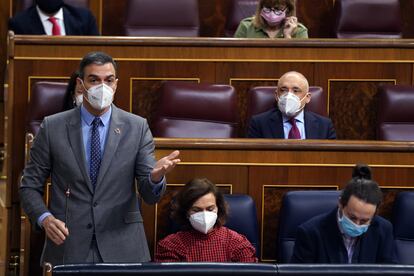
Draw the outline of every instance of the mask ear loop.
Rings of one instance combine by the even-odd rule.
[[[83,98],[90,104],[91,104],[88,98],[89,92],[88,88],[87,90],[86,87],[85,88],[84,84],[83,80],[79,78],[79,79],[81,82],[82,86],[87,94],[86,98],[84,95]]]

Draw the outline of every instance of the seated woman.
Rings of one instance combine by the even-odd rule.
[[[79,76],[79,72],[75,71],[71,76],[68,82],[68,85],[66,89],[65,102],[65,110],[68,110],[81,105],[83,101],[83,87],[77,83],[77,79]]]
[[[241,21],[234,35],[237,38],[308,38],[308,30],[303,24],[299,23],[295,15],[296,13],[295,0],[260,0],[258,4],[256,12],[253,17],[246,18]]]
[[[168,236],[159,242],[155,254],[155,262],[258,262],[255,254],[255,250],[251,243],[243,236],[234,231],[223,226],[227,215],[227,208],[223,195],[212,182],[207,179],[194,179],[186,184],[184,188],[178,192],[173,207],[172,218],[181,225],[184,230]]]

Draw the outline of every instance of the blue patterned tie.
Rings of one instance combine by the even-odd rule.
[[[98,129],[101,122],[101,118],[97,117],[93,120],[92,125],[91,141],[90,160],[90,178],[93,188],[95,188],[99,172],[101,162],[100,143],[100,138],[99,131]]]

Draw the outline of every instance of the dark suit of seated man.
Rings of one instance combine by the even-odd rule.
[[[89,10],[75,7],[66,4],[61,0],[35,0],[34,5],[26,10],[23,11],[16,14],[13,18],[9,19],[9,30],[13,30],[15,34],[28,35],[99,35],[95,18]],[[50,18],[54,17],[58,26],[54,28],[54,24]]]
[[[252,117],[248,131],[248,138],[258,138],[303,139],[336,139],[336,134],[332,122],[329,118],[324,117],[309,111],[304,110],[305,105],[310,102],[311,98],[309,91],[309,85],[307,80],[302,74],[292,71],[286,73],[279,79],[277,89],[275,92],[275,97],[278,103],[278,107]]]
[[[328,213],[317,216],[311,219],[298,227],[293,255],[291,259],[291,263],[360,263],[371,264],[376,263],[380,264],[385,263],[398,263],[396,255],[393,234],[393,228],[390,222],[376,215],[377,210],[382,198],[382,193],[377,183],[371,179],[371,172],[369,167],[365,165],[357,165],[354,170],[353,177],[342,192],[337,208]]]

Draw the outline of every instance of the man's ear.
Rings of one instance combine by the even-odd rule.
[[[82,91],[83,92],[87,91],[86,90],[86,89],[82,80],[82,78],[81,80],[78,76],[76,79],[76,81],[77,85],[83,88]]]
[[[308,90],[308,92],[305,97],[306,99],[305,98],[305,103],[309,103],[311,100],[312,95]]]
[[[114,83],[113,90],[115,94],[116,91],[118,82],[118,78],[117,78]]]
[[[274,96],[276,101],[278,101],[278,87],[276,87],[276,89],[274,91]]]

